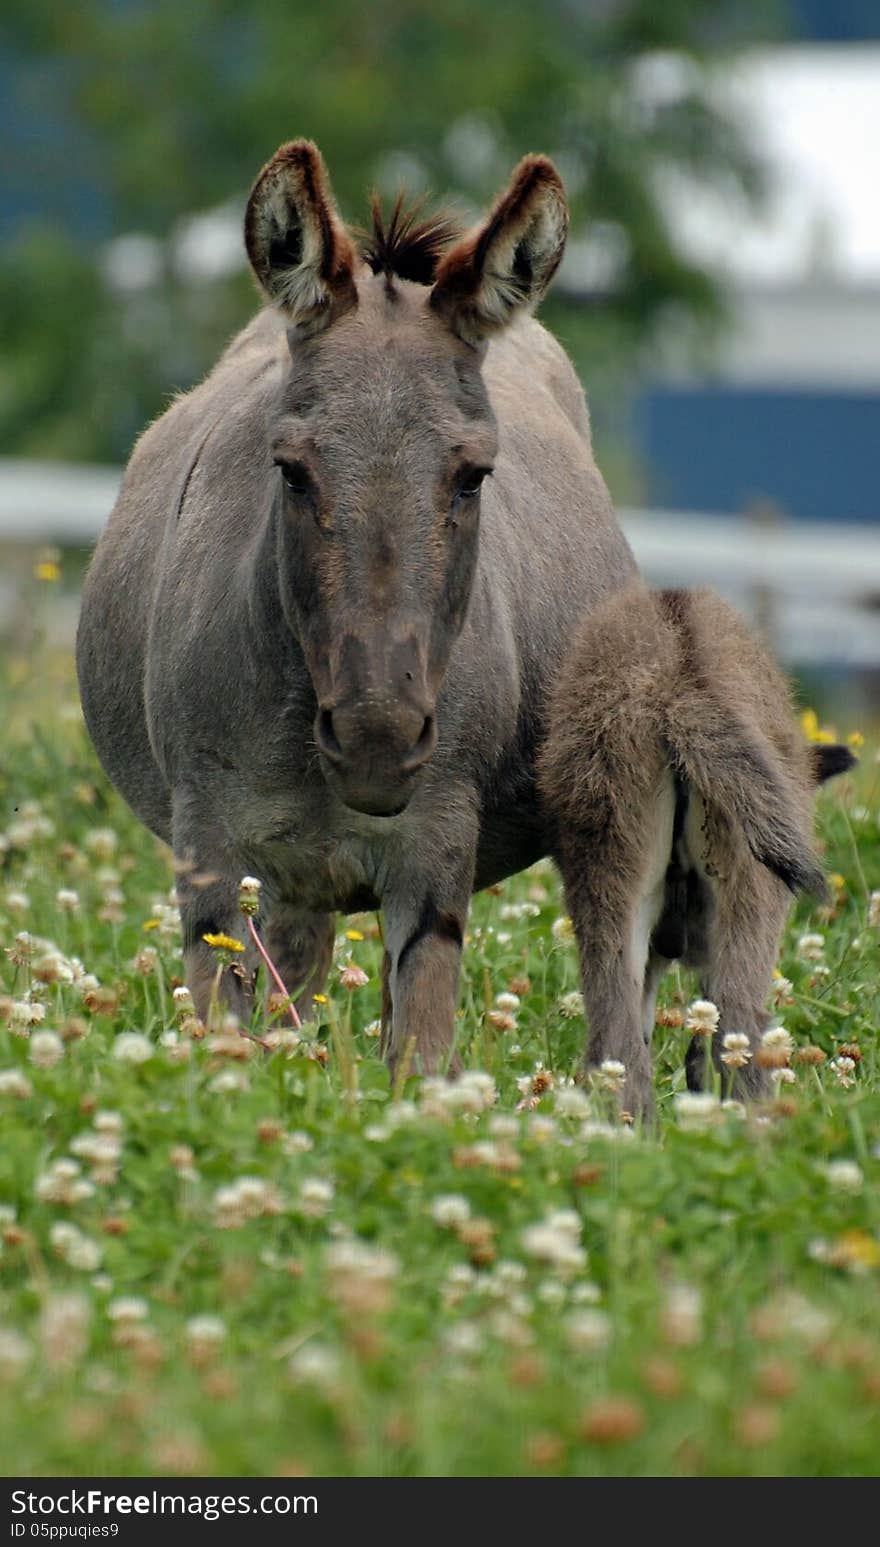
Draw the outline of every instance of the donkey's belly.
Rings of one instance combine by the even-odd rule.
[[[549,852],[548,836],[543,823],[530,811],[516,811],[497,816],[481,829],[478,851],[474,890],[478,891],[505,879],[535,863]]]

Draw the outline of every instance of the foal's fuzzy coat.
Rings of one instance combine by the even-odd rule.
[[[764,648],[730,607],[711,591],[651,593],[636,581],[598,606],[579,628],[555,691],[540,772],[541,789],[556,825],[556,853],[581,954],[585,1002],[590,1025],[589,1066],[611,1057],[627,1066],[625,1105],[636,1115],[652,1108],[651,1037],[659,979],[674,958],[700,971],[703,992],[721,1011],[713,1052],[718,1060],[725,1032],[746,1032],[754,1050],[768,1022],[767,1004],[780,937],[793,892],[825,889],[810,835],[814,786],[855,762],[846,747],[805,744],[796,721],[788,685]],[[753,1059],[738,1075],[739,1091],[758,1095],[765,1075]],[[689,1084],[702,1084],[702,1039],[694,1038],[687,1059]]]

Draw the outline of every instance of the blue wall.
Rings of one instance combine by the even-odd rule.
[[[793,518],[867,522],[880,520],[880,393],[738,389],[710,385],[691,388],[657,387],[646,392],[635,405],[635,440],[645,469],[648,501],[662,507],[735,513],[756,499],[769,498]]]

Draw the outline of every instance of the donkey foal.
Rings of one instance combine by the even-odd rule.
[[[625,1107],[636,1116],[653,1110],[651,1040],[659,980],[674,959],[698,970],[703,992],[721,1012],[712,1052],[719,1067],[725,1032],[745,1033],[754,1052],[770,1019],[765,1007],[792,892],[824,893],[824,882],[811,839],[812,795],[816,784],[851,767],[855,759],[846,747],[805,744],[796,721],[788,686],[765,649],[721,598],[708,591],[652,593],[636,581],[599,605],[580,626],[556,687],[538,778],[556,831],[555,849],[579,946],[590,1035],[587,1065],[611,1058],[626,1064]],[[736,1074],[737,1093],[756,1096],[764,1090],[766,1075],[752,1057]],[[702,1088],[705,1038],[694,1037],[687,1055],[688,1085]]]

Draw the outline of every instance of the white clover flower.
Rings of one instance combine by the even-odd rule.
[[[294,1130],[285,1136],[282,1146],[285,1155],[290,1155],[310,1152],[314,1146],[312,1138],[305,1132],[301,1130]]]
[[[449,1194],[442,1194],[435,1198],[430,1207],[429,1213],[434,1222],[442,1228],[452,1229],[465,1222],[471,1217],[471,1210],[469,1202],[463,1195]]]
[[[626,1076],[626,1069],[624,1063],[618,1060],[610,1059],[605,1059],[600,1064],[597,1070],[592,1071],[591,1077],[595,1085],[614,1094],[622,1093],[625,1084]]]
[[[864,1176],[860,1167],[856,1162],[844,1159],[840,1159],[829,1162],[822,1167],[823,1172],[830,1187],[837,1191],[852,1193],[858,1192],[863,1188]]]
[[[55,900],[58,907],[64,911],[71,912],[77,911],[80,905],[80,899],[78,893],[74,890],[67,888],[62,888],[57,891]]]
[[[495,1004],[500,1011],[513,1014],[520,1008],[521,1004],[520,998],[517,994],[505,991],[500,993],[495,996]]]
[[[74,965],[58,949],[53,949],[34,959],[32,967],[34,978],[43,983],[73,983],[76,977]]]
[[[190,990],[184,985],[180,985],[174,988],[172,997],[176,1010],[182,1013],[194,1013],[194,1004]]]
[[[572,1118],[583,1119],[589,1116],[591,1111],[591,1105],[588,1097],[584,1091],[575,1085],[565,1085],[557,1089],[555,1093],[555,1111],[557,1116]]]
[[[325,1269],[335,1298],[350,1310],[373,1311],[386,1308],[388,1290],[399,1272],[399,1264],[395,1256],[385,1249],[373,1247],[366,1242],[353,1237],[345,1237],[328,1246],[324,1254]]]
[[[808,933],[799,937],[796,948],[798,956],[804,961],[821,961],[824,953],[825,941],[824,936],[819,933]]]
[[[40,1341],[44,1360],[50,1368],[67,1369],[77,1362],[85,1352],[91,1309],[89,1301],[84,1295],[73,1293],[51,1294],[44,1303],[39,1324]]]
[[[475,1270],[469,1264],[456,1264],[447,1273],[443,1288],[443,1303],[446,1308],[455,1308],[476,1285],[478,1276]]]
[[[566,1302],[568,1295],[566,1287],[556,1279],[549,1279],[541,1282],[536,1291],[536,1298],[550,1309],[560,1309]]]
[[[92,828],[85,836],[83,844],[87,851],[100,860],[108,860],[112,858],[118,846],[118,839],[114,829],[106,828]]]
[[[704,999],[696,999],[688,1007],[685,1018],[685,1025],[686,1029],[696,1035],[712,1036],[717,1029],[720,1017],[719,1009],[712,1001]]]
[[[810,1346],[818,1346],[826,1342],[834,1328],[833,1318],[829,1313],[809,1300],[798,1291],[783,1291],[770,1302],[770,1313],[780,1331],[789,1333],[799,1338]]]
[[[697,1343],[702,1335],[703,1319],[702,1295],[697,1287],[685,1284],[677,1284],[667,1291],[660,1315],[660,1326],[666,1341],[677,1346],[688,1346]]]
[[[78,1162],[72,1159],[60,1158],[50,1164],[46,1171],[39,1173],[35,1179],[34,1192],[38,1200],[68,1206],[75,1204],[94,1195],[95,1189],[92,1183],[81,1176],[81,1168]]]
[[[0,1328],[0,1377],[11,1380],[17,1377],[25,1368],[33,1356],[32,1346],[26,1338],[11,1328]]]
[[[420,1105],[423,1115],[434,1117],[447,1118],[462,1114],[477,1115],[494,1104],[497,1098],[497,1089],[491,1076],[481,1071],[467,1071],[456,1081],[452,1082],[439,1078],[426,1078],[422,1083],[420,1091]]]
[[[30,900],[26,892],[16,889],[8,889],[4,896],[4,905],[7,911],[12,914],[25,914],[30,906]]]
[[[484,1346],[484,1336],[481,1328],[471,1322],[461,1321],[446,1329],[443,1334],[443,1342],[447,1351],[450,1355],[467,1358],[478,1354]]]
[[[628,1144],[635,1141],[636,1135],[633,1127],[621,1124],[616,1124],[591,1119],[583,1123],[580,1129],[580,1137],[585,1143],[598,1138],[614,1144]]]
[[[14,1068],[0,1071],[0,1096],[8,1096],[18,1099],[29,1099],[33,1094],[33,1088],[29,1081],[19,1070]]]
[[[788,1067],[778,1067],[770,1070],[769,1077],[774,1088],[777,1092],[782,1085],[789,1085],[797,1083],[797,1076],[794,1070]]]
[[[601,1299],[601,1293],[597,1285],[586,1281],[582,1281],[572,1286],[570,1293],[570,1299],[573,1304],[597,1304]]]
[[[135,1032],[122,1032],[117,1035],[112,1046],[112,1053],[114,1058],[120,1061],[137,1065],[142,1064],[151,1059],[154,1053],[154,1046],[148,1037],[143,1034]]]
[[[520,1120],[512,1114],[506,1113],[495,1113],[488,1119],[488,1132],[493,1138],[503,1140],[511,1140],[517,1138],[520,1132]]]
[[[227,1328],[225,1322],[218,1317],[211,1315],[199,1315],[187,1321],[185,1328],[186,1337],[191,1343],[199,1345],[218,1345],[227,1336]]]
[[[370,1143],[382,1143],[387,1141],[392,1135],[393,1129],[385,1124],[370,1124],[363,1129],[363,1136],[366,1141]]]
[[[869,900],[868,913],[868,925],[875,928],[880,927],[880,890],[876,890],[871,892]]]
[[[45,1005],[27,996],[20,1000],[12,1002],[9,1011],[9,1028],[12,1033],[22,1035],[28,1035],[30,1026],[38,1025],[45,1019],[46,1011]]]
[[[249,1220],[268,1215],[277,1215],[282,1211],[283,1201],[280,1193],[275,1185],[260,1177],[244,1176],[216,1190],[213,1201],[214,1223],[218,1229],[239,1229]]]
[[[124,1118],[119,1112],[103,1109],[95,1113],[92,1120],[93,1127],[97,1132],[121,1135],[124,1129]]]
[[[368,1037],[372,1038],[376,1038],[380,1036],[382,1028],[382,1024],[381,1019],[376,1019],[366,1024],[363,1028],[363,1034]]]
[[[241,912],[248,917],[255,917],[259,909],[262,884],[258,878],[251,876],[243,876],[239,883],[239,907]]]
[[[720,1114],[720,1103],[714,1094],[707,1092],[693,1092],[688,1091],[677,1093],[673,1098],[673,1107],[680,1126],[687,1130],[701,1129],[716,1123]]]
[[[723,1051],[721,1055],[722,1062],[727,1066],[733,1068],[742,1068],[748,1063],[752,1056],[750,1040],[746,1034],[731,1032],[724,1035],[723,1040]]]
[[[521,1237],[523,1248],[527,1255],[550,1264],[564,1276],[582,1270],[586,1264],[586,1253],[580,1245],[581,1223],[579,1216],[573,1210],[556,1210],[547,1215],[543,1220],[526,1228]]]
[[[341,1369],[340,1355],[330,1347],[310,1341],[293,1354],[288,1363],[288,1372],[293,1381],[298,1384],[312,1385],[324,1390],[330,1389],[338,1382]]]
[[[207,1089],[210,1094],[228,1094],[234,1092],[247,1092],[250,1088],[250,1083],[246,1072],[239,1068],[230,1067],[220,1071],[208,1082]]]
[[[52,1226],[50,1232],[50,1244],[54,1252],[70,1266],[82,1271],[93,1272],[99,1267],[103,1254],[101,1246],[85,1235],[73,1224],[66,1222],[60,1222]]]
[[[584,997],[581,991],[572,991],[561,997],[557,1003],[557,1010],[561,1017],[565,1019],[576,1018],[584,1015]]]
[[[830,1061],[828,1067],[835,1075],[841,1086],[848,1088],[853,1085],[856,1065],[853,1059],[845,1055],[841,1055]]]
[[[34,1033],[30,1040],[29,1056],[32,1063],[36,1066],[42,1068],[50,1068],[57,1064],[64,1054],[64,1045],[61,1039],[54,1032],[46,1030]]]
[[[769,1027],[761,1036],[761,1046],[773,1056],[789,1059],[794,1049],[794,1041],[791,1035],[785,1027],[780,1025]]]
[[[263,1035],[263,1045],[271,1051],[280,1051],[285,1058],[293,1058],[302,1044],[302,1037],[292,1027],[284,1026],[275,1026]]]
[[[551,933],[554,939],[563,942],[570,942],[574,940],[574,929],[572,921],[570,917],[564,916],[556,918],[551,926]]]
[[[530,1112],[527,1118],[527,1131],[530,1138],[540,1144],[547,1143],[557,1136],[558,1129],[555,1117],[544,1113]]]
[[[588,1353],[600,1352],[608,1346],[611,1340],[612,1326],[610,1318],[603,1311],[587,1308],[570,1313],[564,1321],[564,1334],[568,1344],[575,1352]]]
[[[148,1319],[150,1313],[147,1301],[141,1297],[133,1296],[124,1296],[110,1301],[105,1308],[107,1317],[112,1321],[125,1324],[139,1323]]]
[[[781,974],[775,979],[772,996],[774,1007],[778,1008],[791,1002],[793,994],[793,983]]]
[[[518,921],[523,919],[539,917],[541,909],[534,901],[524,901],[520,902],[503,904],[498,911],[500,919],[506,921]]]
[[[304,1180],[300,1185],[297,1204],[298,1212],[309,1218],[320,1218],[326,1215],[334,1199],[335,1193],[334,1185],[328,1178],[312,1177]]]

